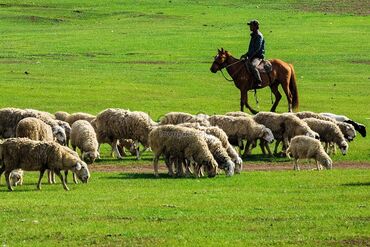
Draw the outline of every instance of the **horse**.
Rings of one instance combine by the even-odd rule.
[[[246,67],[245,60],[240,60],[234,57],[227,51],[222,48],[218,49],[218,53],[215,57],[210,69],[213,74],[225,68],[233,80],[235,85],[240,91],[240,111],[244,111],[244,106],[249,109],[252,114],[259,113],[248,104],[248,91],[254,89],[260,89],[269,86],[275,97],[275,101],[270,111],[274,113],[282,97],[277,87],[281,84],[282,87],[288,100],[288,112],[297,111],[299,106],[298,97],[298,93],[295,72],[292,64],[290,64],[278,59],[267,60],[272,64],[272,71],[268,73],[260,73],[262,81],[262,85],[259,87],[255,85],[253,76]]]

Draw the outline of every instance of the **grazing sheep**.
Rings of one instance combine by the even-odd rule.
[[[336,121],[326,116],[324,116],[320,114],[314,112],[308,111],[304,111],[300,112],[294,113],[294,115],[301,119],[310,118],[314,118],[326,121],[334,122],[335,123]]]
[[[347,116],[334,114],[332,113],[320,113],[321,117],[322,116],[328,117],[334,119],[339,122],[344,122],[352,125],[355,129],[357,131],[363,136],[361,137],[366,137],[366,126],[360,123],[356,122],[351,119],[350,120]]]
[[[119,153],[123,156],[125,156],[125,149],[129,150],[130,154],[137,157],[138,160],[140,156],[140,154],[139,145],[138,147],[136,142],[131,139],[121,139],[119,140],[118,141],[117,146]]]
[[[206,168],[209,177],[214,177],[217,172],[217,163],[213,157],[204,138],[199,133],[199,131],[189,128],[171,125],[163,125],[153,129],[149,135],[149,143],[154,155],[154,173],[158,178],[158,161],[160,156],[163,155],[166,157],[166,164],[171,174],[170,167],[167,163],[170,157],[174,157],[177,161],[188,160],[196,163],[195,172],[197,177],[202,167]]]
[[[172,124],[175,125],[183,123],[198,123],[204,126],[208,126],[210,125],[206,118],[203,115],[199,116],[195,116],[188,113],[178,112],[168,112],[160,121],[160,125]]]
[[[216,126],[201,126],[200,124],[196,123],[185,123],[183,124],[178,125],[180,126],[189,127],[200,130],[210,135],[212,135],[218,138],[221,142],[223,147],[226,149],[227,153],[235,165],[235,173],[239,174],[242,170],[242,160],[232,145],[229,143],[227,134],[220,128]]]
[[[39,141],[54,141],[54,137],[52,132],[52,128],[41,120],[33,117],[28,117],[19,121],[16,128],[16,137],[23,137],[28,138],[32,140]]]
[[[320,136],[320,140],[325,143],[325,148],[327,153],[329,153],[329,143],[333,143],[337,144],[341,151],[343,155],[346,155],[348,149],[348,145],[340,129],[335,123],[327,121],[314,118],[307,118],[303,119],[313,131],[317,132]]]
[[[243,157],[249,153],[249,146],[257,141],[257,139],[262,139],[269,143],[270,143],[274,140],[274,136],[271,130],[265,126],[256,122],[253,118],[247,117],[236,117],[220,115],[215,115],[208,118],[211,125],[219,127],[224,130],[232,144],[232,140],[237,140],[238,146],[242,148],[242,140],[246,139],[247,143],[245,147]]]
[[[315,159],[318,171],[320,169],[319,162],[328,169],[332,169],[332,160],[324,150],[319,140],[317,140],[307,136],[297,136],[292,139],[290,145],[286,152],[288,157],[290,158],[290,154],[294,159],[294,170],[300,170],[298,163],[298,159]]]
[[[30,117],[38,118],[47,124],[51,126],[53,134],[56,139],[59,143],[64,144],[66,140],[66,135],[64,129],[58,125],[58,123],[52,118],[50,113],[40,111],[31,109],[26,109],[24,110],[16,108],[2,108],[0,111],[0,138],[10,138],[16,136],[16,127],[19,121],[25,118]]]
[[[11,171],[9,179],[10,179],[10,182],[11,186],[23,185],[23,177],[24,173],[22,169],[16,169],[12,171]]]
[[[257,122],[264,125],[271,130],[276,140],[275,148],[274,153],[277,154],[277,149],[280,142],[283,142],[283,154],[288,146],[290,141],[294,136],[301,135],[306,135],[313,138],[319,139],[318,133],[312,131],[306,123],[297,117],[292,113],[285,113],[281,114],[270,112],[260,112],[252,118]],[[268,150],[270,155],[271,153],[267,144],[265,143],[261,143],[261,149],[264,145]]]
[[[225,116],[240,117],[253,117],[249,114],[244,112],[238,111],[234,112],[229,112],[225,113]]]
[[[57,111],[59,112],[55,112],[54,115],[56,120],[66,121],[66,119],[70,114],[67,112],[61,111]]]
[[[122,158],[117,148],[117,140],[122,139],[130,139],[134,140],[138,147],[139,141],[145,148],[149,146],[148,141],[148,137],[149,133],[157,124],[151,119],[147,113],[137,111],[133,112],[121,109],[114,109],[110,108],[103,111],[98,114],[94,123],[96,126],[98,142],[102,144],[101,140],[108,141],[113,148],[118,158]]]
[[[53,170],[60,178],[65,190],[69,190],[60,171],[63,170],[72,170],[82,182],[87,183],[90,176],[89,171],[86,164],[77,157],[66,151],[64,147],[57,143],[53,142],[34,141],[26,138],[10,138],[0,144],[0,162],[2,165],[0,168],[0,176],[5,170],[5,177],[9,191],[13,191],[9,180],[9,176],[12,170],[17,169],[21,169],[25,171],[40,171],[39,180],[36,187],[41,190],[41,180],[46,169]]]
[[[60,120],[56,120],[57,124],[62,128],[64,129],[66,136],[66,140],[64,144],[64,145],[68,146],[69,144],[71,132],[71,127],[68,122],[67,122]]]
[[[71,127],[73,123],[78,120],[85,120],[89,122],[90,122],[95,119],[95,116],[88,113],[79,112],[71,114],[64,120],[70,124]]]
[[[95,131],[91,124],[85,120],[77,120],[72,124],[71,137],[71,145],[74,151],[76,151],[76,147],[80,148],[81,154],[81,158],[88,164],[93,163],[98,156],[98,143]]]
[[[344,136],[347,141],[350,142],[356,137],[356,133],[355,129],[351,124],[343,122],[337,122],[337,124]]]

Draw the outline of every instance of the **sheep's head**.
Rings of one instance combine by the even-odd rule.
[[[317,132],[313,131],[310,129],[311,130],[307,131],[305,135],[312,138],[319,140],[320,138],[320,136]]]
[[[344,130],[343,132],[344,136],[349,142],[353,140],[355,138],[356,134],[356,132],[353,126],[349,124],[345,124]]]
[[[22,179],[22,174],[18,172],[12,172],[10,175],[11,186],[17,186],[19,183],[20,185],[20,183]]]
[[[96,151],[90,151],[92,152],[87,152],[83,153],[82,158],[87,164],[92,164],[99,155],[100,154]]]
[[[272,132],[269,128],[265,127],[264,126],[263,132],[263,136],[261,137],[269,143],[272,143],[274,140],[274,136]]]
[[[328,157],[321,162],[323,166],[327,169],[331,170],[332,168],[332,159],[331,161],[330,157]]]
[[[76,163],[73,167],[72,165],[72,170],[83,183],[87,183],[89,178],[90,178],[90,174],[88,169],[87,164],[81,161],[80,162],[76,162]]]
[[[58,125],[59,126],[56,126],[52,127],[52,129],[53,135],[56,140],[59,144],[64,145],[66,142],[66,134],[64,128],[63,128]]]
[[[206,161],[204,165],[203,165],[206,169],[206,171],[208,175],[208,177],[215,177],[217,174],[217,170],[218,166],[217,162],[213,159],[210,161]]]
[[[240,174],[242,170],[243,166],[242,162],[243,162],[241,158],[239,157],[238,156],[236,160],[234,160],[235,166],[235,172],[236,174]]]
[[[226,173],[227,176],[233,176],[234,174],[235,166],[234,162],[233,162],[230,160],[228,160],[225,165],[224,169]]]
[[[340,143],[339,147],[343,155],[347,155],[346,154],[348,150],[348,146],[347,142],[344,141]]]

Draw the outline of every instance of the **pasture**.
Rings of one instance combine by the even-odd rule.
[[[192,113],[220,114],[239,109],[239,91],[219,73],[213,75],[209,70],[218,49],[223,47],[237,57],[245,53],[250,39],[246,21],[257,17],[261,24],[261,30],[265,37],[267,58],[279,58],[293,64],[296,70],[301,111],[330,112],[346,115],[370,127],[370,89],[369,82],[370,47],[368,43],[370,36],[368,2],[347,0],[335,1],[222,1],[110,1],[62,0],[6,1],[0,3],[0,27],[2,38],[0,45],[0,107],[32,108],[52,112],[58,111],[98,113],[105,108],[114,107],[148,112],[155,121],[169,111],[182,111]],[[25,184],[9,194],[2,182],[0,188],[0,245],[7,246],[93,245],[100,246],[127,245],[190,245],[213,246],[225,245],[342,246],[367,246],[370,241],[369,179],[370,141],[358,135],[351,144],[347,156],[334,155],[333,171],[246,171],[230,178],[220,175],[213,179],[172,179],[162,174],[161,179],[154,179],[148,167],[152,161],[152,153],[146,152],[140,162],[131,157],[119,161],[109,157],[108,145],[103,147],[102,160],[93,165],[91,182],[87,184],[69,184],[71,191],[64,192],[61,185],[47,185],[45,180],[42,191],[36,191],[37,173],[26,173]],[[281,164],[292,167],[286,158],[264,158],[256,148],[244,165],[271,165]],[[270,90],[258,90],[258,110],[267,111],[271,108]],[[287,109],[287,100],[283,97],[276,111],[284,113]],[[353,164],[353,168],[336,169],[336,163]],[[257,108],[251,91],[249,97],[253,107]],[[99,169],[99,166],[112,166],[120,169]],[[122,167],[133,167],[130,171],[119,171]]]

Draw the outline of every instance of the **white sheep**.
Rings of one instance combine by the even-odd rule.
[[[73,123],[78,120],[85,120],[89,122],[90,122],[95,119],[95,116],[91,114],[82,112],[79,112],[71,114],[69,116],[68,115],[64,121],[68,122],[70,125],[71,127]]]
[[[319,163],[328,169],[332,169],[332,160],[324,150],[319,140],[306,136],[297,136],[292,138],[291,142],[286,152],[288,157],[294,157],[294,170],[300,170],[298,163],[298,159],[315,159],[317,168],[320,171],[320,167]]]
[[[240,117],[252,117],[251,115],[245,112],[239,111],[235,111],[237,112],[228,112],[223,115],[227,116]]]
[[[320,113],[321,116],[323,116],[331,118],[339,122],[344,122],[352,125],[355,129],[357,131],[364,137],[366,137],[366,126],[351,119],[346,116],[342,115],[338,115],[333,113]]]
[[[147,113],[137,111],[133,112],[127,110],[119,109],[114,109],[110,108],[103,111],[98,114],[94,123],[96,127],[96,131],[99,144],[102,144],[101,140],[108,141],[113,148],[118,158],[122,158],[122,157],[117,148],[117,140],[122,139],[131,139],[135,141],[138,147],[139,142],[146,148],[149,146],[148,141],[148,136],[153,127],[157,125],[150,117]]]
[[[23,185],[23,179],[24,173],[22,169],[16,169],[12,171],[11,172],[9,176],[11,186],[14,186]]]
[[[188,113],[180,112],[170,112],[166,114],[165,115],[160,121],[160,125],[172,124],[175,125],[183,123],[198,123],[204,126],[208,126],[210,125],[206,118],[206,115],[203,115],[195,116]]]
[[[28,138],[32,140],[39,141],[54,141],[54,137],[52,132],[52,128],[41,120],[33,117],[28,117],[19,121],[16,128],[16,137],[23,137]]]
[[[76,151],[76,147],[80,148],[81,154],[81,158],[88,164],[92,164],[99,155],[97,149],[98,151],[98,143],[95,131],[91,124],[85,120],[77,120],[72,124],[71,137],[71,145],[74,151]]]
[[[70,114],[68,112],[62,111],[57,111],[59,112],[55,112],[54,115],[56,120],[66,121],[66,119]]]
[[[60,178],[65,190],[69,190],[60,172],[62,170],[72,170],[82,182],[87,183],[90,176],[89,171],[86,164],[77,157],[66,151],[66,148],[55,142],[34,141],[27,138],[9,138],[0,144],[0,162],[2,165],[0,168],[0,176],[5,170],[5,177],[9,191],[13,191],[9,178],[11,171],[15,169],[21,169],[25,171],[40,171],[39,179],[36,187],[41,190],[41,180],[46,169],[53,170]]]
[[[348,149],[348,145],[338,125],[332,122],[318,119],[316,118],[307,118],[303,119],[313,131],[317,132],[320,136],[320,140],[325,143],[325,148],[327,153],[329,153],[329,143],[333,143],[337,144],[341,151],[343,155],[346,155]]]
[[[204,138],[199,133],[199,131],[189,128],[171,125],[165,125],[154,128],[149,135],[149,143],[154,155],[154,172],[155,176],[158,176],[158,160],[161,155],[165,155],[166,164],[170,170],[170,168],[167,163],[170,157],[172,157],[179,161],[186,159],[192,162],[196,163],[195,172],[197,177],[202,167],[206,168],[209,177],[213,177],[216,175],[218,166],[216,161],[213,157]]]
[[[283,154],[289,145],[290,140],[294,137],[298,135],[305,135],[314,138],[319,139],[319,134],[311,130],[307,124],[292,113],[286,113],[280,114],[272,112],[259,112],[252,118],[257,122],[264,125],[271,130],[276,140],[275,148],[274,153],[277,154],[277,149],[280,142],[283,142]],[[271,155],[268,145],[265,143],[260,144],[266,147]]]
[[[211,125],[216,126],[224,130],[227,135],[231,144],[236,144],[236,142],[241,149],[243,146],[242,140],[247,140],[247,143],[245,147],[243,156],[246,156],[249,152],[249,146],[254,143],[259,139],[262,139],[269,143],[270,143],[274,140],[274,136],[271,130],[267,127],[263,125],[256,122],[253,118],[247,117],[236,117],[220,115],[214,115],[207,118]]]

